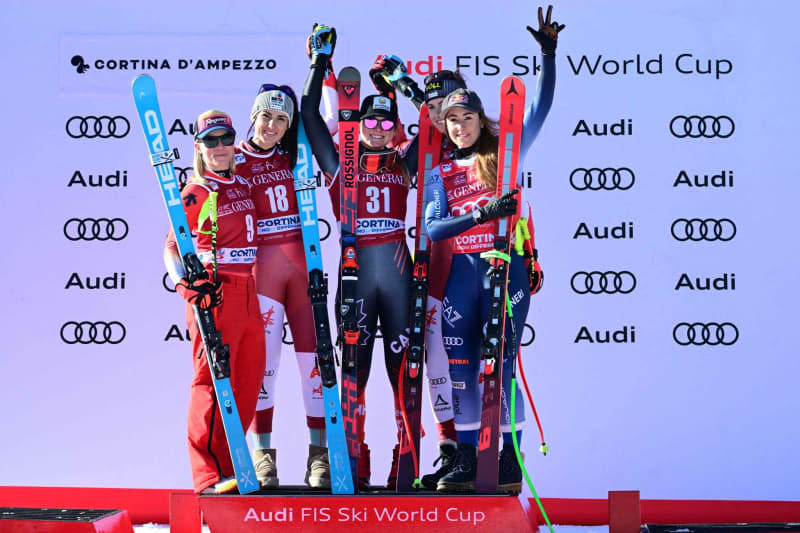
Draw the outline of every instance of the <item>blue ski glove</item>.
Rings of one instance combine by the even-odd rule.
[[[559,32],[563,30],[565,26],[554,21],[551,23],[552,4],[547,9],[546,17],[543,17],[542,7],[538,7],[538,17],[539,27],[538,31],[529,26],[526,27],[531,34],[541,47],[543,55],[555,56],[555,53]]]
[[[409,76],[404,61],[396,55],[391,55],[383,54],[378,57],[373,65],[370,69],[369,74],[377,90],[382,93],[386,94],[393,90],[397,90],[409,98],[413,98],[416,95],[414,90],[417,86],[416,82]]]
[[[320,57],[324,57],[326,62],[332,57],[335,49],[336,41],[336,29],[323,24],[315,23],[312,30],[312,34],[307,38],[307,50],[310,54],[312,67],[317,65]]]

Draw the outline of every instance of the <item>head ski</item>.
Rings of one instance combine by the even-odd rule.
[[[315,192],[317,184],[311,166],[311,148],[301,120],[298,127],[298,152],[297,163],[294,169],[294,185],[301,221],[301,227],[309,285],[308,292],[312,306],[317,346],[317,364],[320,369],[328,444],[328,451],[331,474],[331,489],[333,494],[350,494],[354,492],[340,403],[330,325],[327,307],[328,281],[323,271]]]
[[[149,75],[140,75],[134,79],[131,89],[147,143],[151,162],[154,167],[187,276],[194,274],[207,275],[195,253],[174,170],[173,162],[178,156],[177,149],[169,149],[154,80]],[[223,344],[220,332],[216,329],[211,309],[203,309],[195,304],[194,312],[212,374],[214,387],[221,415],[239,491],[243,494],[257,491],[259,487],[229,379],[230,373],[228,346]]]

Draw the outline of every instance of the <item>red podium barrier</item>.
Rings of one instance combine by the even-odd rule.
[[[28,508],[16,508],[0,507],[0,533],[12,532],[17,533],[133,533],[133,528],[126,511],[114,510],[64,509]]]
[[[213,533],[245,533],[278,530],[284,533],[319,531],[346,531],[350,533],[389,531],[396,533],[418,531],[425,526],[436,531],[458,533],[496,531],[527,533],[535,532],[524,512],[518,498],[506,496],[459,496],[375,494],[354,496],[310,495],[201,496],[196,498],[205,521]],[[185,497],[172,498],[170,514],[180,522],[169,522],[172,533],[199,533],[199,517],[188,507],[197,504]]]

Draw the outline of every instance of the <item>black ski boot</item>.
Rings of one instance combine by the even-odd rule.
[[[522,472],[518,461],[517,460],[513,444],[504,443],[499,459],[498,484],[498,492],[503,493],[520,494],[522,486]]]
[[[470,443],[459,443],[457,449],[456,454],[455,463],[451,471],[442,477],[437,484],[437,492],[469,492],[474,491],[477,468],[477,453],[476,446]]]
[[[439,480],[444,476],[450,472],[455,465],[456,453],[457,450],[455,441],[447,440],[438,444],[440,454],[438,458],[434,461],[433,466],[441,461],[441,466],[434,473],[423,475],[421,479],[422,484],[426,489],[436,490]]]

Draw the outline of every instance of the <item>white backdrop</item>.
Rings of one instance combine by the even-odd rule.
[[[527,320],[537,334],[524,351],[525,364],[551,452],[541,457],[533,423],[524,436],[523,448],[539,494],[552,497],[601,497],[611,489],[640,489],[644,498],[799,499],[797,351],[794,338],[797,246],[790,233],[798,186],[795,147],[798,6],[766,1],[758,11],[747,1],[560,3],[554,7],[554,19],[567,25],[558,47],[555,101],[544,128],[521,168],[534,203],[537,241],[547,278]],[[2,352],[0,484],[179,488],[191,486],[184,431],[191,369],[189,345],[174,334],[184,332],[182,299],[164,289],[161,251],[167,223],[128,90],[134,75],[146,71],[157,80],[171,145],[191,154],[190,124],[200,111],[214,107],[230,112],[243,138],[252,99],[260,82],[289,83],[300,94],[308,70],[303,41],[315,20],[336,26],[339,36],[334,66],[356,65],[364,76],[378,52],[394,53],[409,61],[417,81],[432,67],[461,68],[495,117],[501,76],[520,74],[533,94],[538,47],[524,27],[536,23],[535,7],[529,2],[488,3],[466,0],[456,4],[400,3],[390,8],[373,2],[252,4],[133,2],[111,6],[101,2],[62,5],[40,2],[8,2],[1,14],[5,161]],[[307,439],[291,345],[282,354],[274,437],[282,482],[302,483]],[[388,381],[378,355],[369,383],[367,439],[372,449],[374,482],[385,482],[394,436]],[[59,334],[65,322],[120,321],[126,334],[119,344],[66,344]],[[68,240],[64,229],[69,218],[122,218],[129,230],[122,240]],[[679,241],[686,229],[679,219],[730,219],[737,231],[731,240]],[[631,272],[637,285],[627,294],[585,294],[584,271]],[[635,181],[627,190],[582,190],[585,168],[630,169]],[[723,346],[682,346],[686,332],[678,323],[728,323]],[[117,118],[116,138],[88,138],[80,132],[81,117],[104,115]],[[683,170],[689,176],[733,175],[726,187],[697,187],[675,182]],[[706,138],[682,137],[683,118],[718,117],[720,130],[707,118]],[[694,283],[727,275],[726,290],[675,289],[684,273]],[[579,230],[623,225],[626,238],[588,239]],[[67,281],[115,275],[116,288],[83,289]],[[334,278],[337,245],[333,237],[323,242],[326,267]],[[435,457],[433,436],[423,440],[423,472]],[[627,342],[588,342],[626,327]],[[112,178],[96,188],[80,185],[76,172],[88,183],[119,172],[119,187]],[[401,115],[408,125],[416,121],[412,104],[401,100]],[[332,221],[328,197],[318,196],[321,218]],[[605,124],[623,135],[587,135]],[[586,177],[595,189],[603,183],[599,171]],[[429,435],[436,432],[427,408],[424,421]],[[701,131],[698,118],[687,123],[692,136]],[[614,171],[606,170],[606,188],[613,185]],[[177,166],[192,166],[188,155]]]

